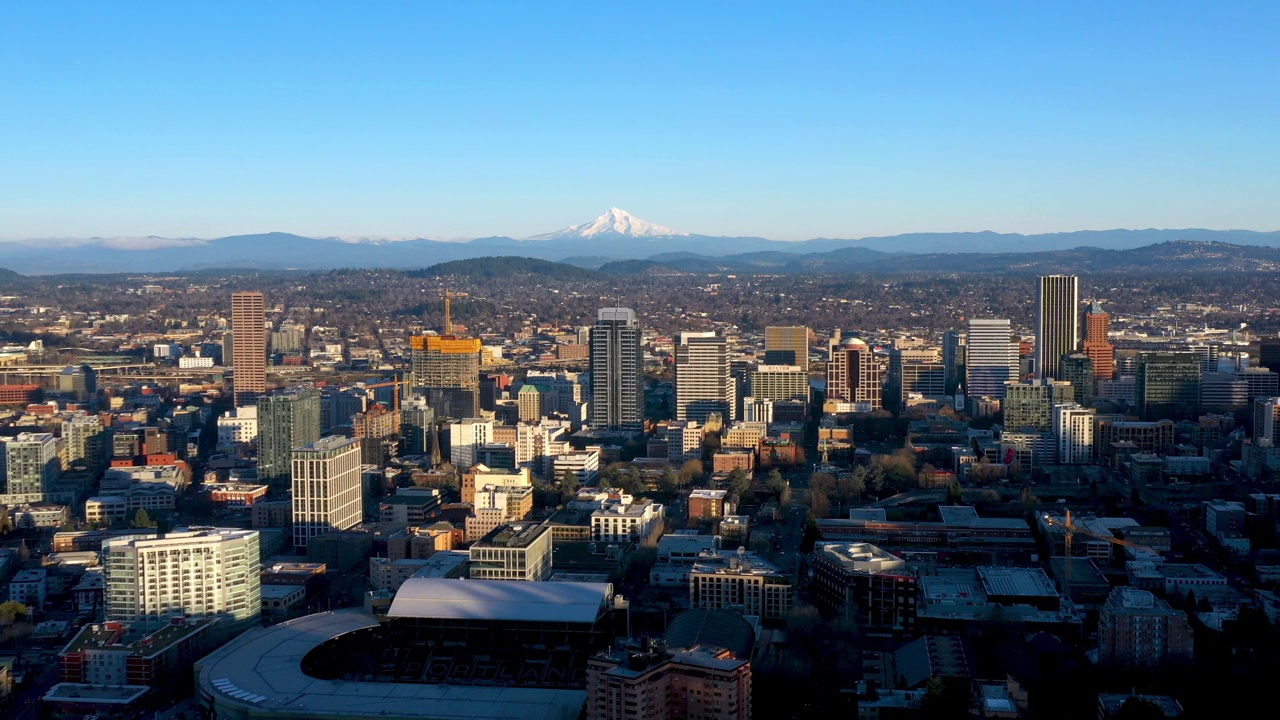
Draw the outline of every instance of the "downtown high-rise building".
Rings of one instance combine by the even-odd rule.
[[[809,366],[809,353],[810,329],[805,326],[766,326],[765,331],[765,354],[764,363],[768,365],[794,365],[799,366],[807,371]]]
[[[642,332],[633,309],[616,307],[600,309],[590,335],[591,404],[589,409],[590,427],[595,430],[618,430],[626,432],[642,431],[644,415]]]
[[[24,432],[16,435],[7,442],[0,444],[0,448],[3,452],[4,474],[0,479],[0,504],[15,505],[44,502],[53,490],[53,486],[60,476],[62,468],[58,438],[51,433],[38,433]]]
[[[782,401],[797,401],[807,404],[810,399],[810,385],[808,371],[797,365],[778,365],[764,364],[753,367],[748,374],[749,395],[757,400]]]
[[[1275,446],[1280,428],[1280,397],[1260,397],[1255,399],[1252,404],[1253,422],[1253,436],[1256,445],[1262,444]],[[1265,443],[1258,442],[1265,439]]]
[[[1005,382],[1019,379],[1019,342],[1013,335],[1010,321],[1006,319],[969,319],[966,352],[966,394],[970,397],[987,397],[1004,398]]]
[[[1093,362],[1093,371],[1095,379],[1110,380],[1115,376],[1115,349],[1109,338],[1110,315],[1104,311],[1098,301],[1094,301],[1085,314],[1085,335],[1083,351]]]
[[[331,436],[292,450],[292,502],[293,538],[295,547],[305,548],[310,539],[329,533],[346,530],[360,523],[363,517],[363,501],[361,467],[361,447],[358,439]]]
[[[313,388],[295,388],[260,398],[257,407],[259,436],[258,445],[258,470],[259,482],[268,485],[273,492],[288,490],[291,486],[291,459],[293,449],[312,444],[321,438],[321,403],[319,391]]]
[[[1153,420],[1172,416],[1177,413],[1190,414],[1197,410],[1200,400],[1203,372],[1199,354],[1187,352],[1167,353],[1142,353],[1139,357],[1135,386],[1135,397],[1137,406],[1144,419]]]
[[[108,620],[131,623],[136,630],[153,631],[165,628],[173,617],[202,618],[221,618],[219,625],[230,633],[257,624],[261,615],[259,532],[252,530],[218,528],[166,533],[163,538],[139,538],[111,541],[104,546],[106,616]]]
[[[960,330],[950,330],[943,333],[942,350],[942,361],[946,375],[945,384],[947,394],[955,394],[965,379],[965,370],[967,362],[967,334]]]
[[[826,400],[850,403],[862,406],[866,412],[882,409],[882,401],[884,374],[882,365],[876,357],[872,348],[867,343],[856,337],[850,337],[831,348],[827,367]]]
[[[680,334],[675,356],[676,420],[692,420],[703,424],[712,413],[719,414],[724,422],[735,420],[736,394],[736,383],[730,372],[727,341],[713,332],[685,332]]]
[[[1045,379],[1057,379],[1058,368],[1062,357],[1077,350],[1079,342],[1079,310],[1078,277],[1069,275],[1040,276],[1037,288],[1035,369],[1038,376]]]
[[[1044,432],[1051,430],[1053,419],[1053,409],[1055,405],[1074,402],[1074,392],[1069,382],[1039,379],[1035,379],[1027,382],[1007,382],[1005,388],[1004,399],[1002,404],[1004,427],[1010,430],[1030,430]]]
[[[237,292],[232,294],[231,328],[232,334],[233,402],[236,407],[255,404],[266,389],[267,335],[265,324],[265,296],[260,292]]]
[[[477,338],[428,335],[411,337],[411,385],[413,392],[424,396],[439,418],[460,418],[475,417],[480,414],[480,367],[481,341]]]

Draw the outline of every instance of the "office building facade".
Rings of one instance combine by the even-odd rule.
[[[1013,338],[1011,324],[1007,319],[975,319],[969,319],[966,352],[966,394],[971,397],[987,397],[1004,398],[1005,382],[1019,379],[1019,349],[1017,340]]]
[[[290,488],[291,476],[291,461],[293,449],[312,444],[321,438],[321,411],[320,392],[312,388],[296,388],[291,390],[261,397],[257,406],[259,438],[258,453],[258,476],[260,482],[269,486],[272,491],[282,491]]]
[[[305,548],[311,538],[333,532],[346,530],[360,523],[363,517],[363,499],[361,469],[361,452],[359,440],[334,436],[320,440],[292,451],[293,535],[295,547]]]
[[[845,339],[831,349],[827,370],[826,400],[850,403],[863,406],[866,411],[882,410],[883,378],[882,369],[871,347],[859,338],[851,337]]]
[[[1083,351],[1093,362],[1095,379],[1112,379],[1115,374],[1115,349],[1109,338],[1110,315],[1104,311],[1098,301],[1094,301],[1085,315],[1085,336]]]
[[[236,407],[255,404],[266,389],[267,336],[264,295],[259,292],[237,292],[232,294],[231,328],[232,334],[233,401]]]
[[[810,329],[805,326],[767,326],[765,330],[765,365],[792,365],[799,366],[807,372],[809,365],[809,353]]]
[[[1035,369],[1039,377],[1049,379],[1057,378],[1059,364],[1063,356],[1075,352],[1079,345],[1079,310],[1078,277],[1069,275],[1040,276],[1037,288],[1037,316]]]
[[[719,414],[723,422],[736,419],[736,383],[729,371],[728,346],[726,339],[711,332],[686,332],[680,334],[675,361],[676,403],[676,419],[705,423],[711,414]]]

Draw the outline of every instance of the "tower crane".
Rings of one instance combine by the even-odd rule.
[[[1110,535],[1095,532],[1074,522],[1071,512],[1067,509],[1064,521],[1056,518],[1047,513],[1042,514],[1042,518],[1047,526],[1064,529],[1065,554],[1064,563],[1064,590],[1069,596],[1072,572],[1073,546],[1074,535],[1078,533],[1082,535],[1118,546],[1150,549],[1143,545],[1120,539]]]
[[[391,387],[395,388],[393,395],[393,410],[400,411],[401,387],[406,387],[410,385],[410,380],[398,378],[397,379],[376,383],[363,385],[363,388],[370,391],[380,388]]]
[[[446,288],[443,293],[444,307],[444,334],[449,336],[453,335],[453,326],[451,318],[451,299],[456,298],[468,297],[467,293],[455,293]]]

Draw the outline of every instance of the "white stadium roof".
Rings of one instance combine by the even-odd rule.
[[[594,623],[612,598],[612,586],[607,583],[556,583],[502,580],[445,579],[439,578],[409,578],[398,591],[388,613],[389,617],[401,617],[506,621]]]
[[[327,640],[346,633],[378,626],[378,620],[356,609],[315,614],[264,628],[252,628],[195,664],[201,693],[210,699],[219,717],[255,718],[259,720],[356,720],[373,717],[389,720],[550,720],[563,717],[576,717],[586,698],[586,690],[323,680],[305,675],[300,664],[308,652]]]

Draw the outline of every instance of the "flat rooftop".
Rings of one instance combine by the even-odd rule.
[[[978,575],[986,595],[1025,597],[1058,597],[1058,593],[1054,585],[1041,568],[978,567]]]
[[[839,565],[846,571],[871,574],[904,569],[906,561],[870,543],[856,542],[818,542],[815,546],[815,554]]]
[[[144,686],[116,685],[110,686],[63,682],[54,685],[42,698],[47,702],[71,702],[119,705],[128,705],[149,692],[151,688]]]
[[[545,533],[549,532],[549,526],[536,522],[519,521],[497,527],[483,538],[472,545],[473,548],[495,547],[500,548],[523,548],[529,546]]]

